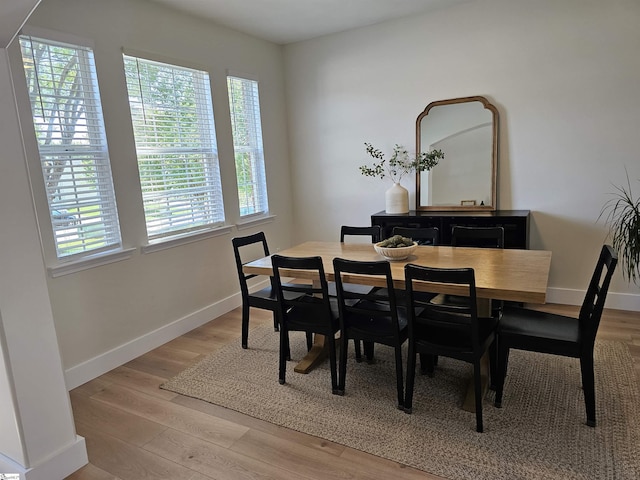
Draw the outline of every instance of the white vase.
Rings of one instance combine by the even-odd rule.
[[[386,209],[385,208],[386,213],[396,214],[409,212],[409,195],[408,190],[398,183],[394,183],[385,193]]]

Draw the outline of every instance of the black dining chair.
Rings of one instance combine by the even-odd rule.
[[[439,229],[436,227],[405,227],[395,226],[392,231],[392,235],[400,235],[404,237],[410,238],[420,245],[428,245],[437,246],[439,243]]]
[[[372,244],[381,241],[381,234],[382,230],[379,225],[371,226],[348,226],[342,225],[340,232],[340,242],[344,243],[346,237],[352,236],[365,237],[370,237]],[[374,289],[374,287],[357,284],[350,284],[345,288],[361,293],[367,293]],[[330,296],[337,296],[337,291],[335,282],[332,281],[328,283]]]
[[[404,237],[410,238],[415,241],[420,245],[426,245],[435,246],[439,245],[439,229],[436,227],[405,227],[395,226],[392,231],[392,235],[400,235]],[[404,305],[406,304],[406,290],[402,289],[396,289],[396,298],[399,304]],[[421,296],[424,301],[434,298],[436,294],[425,292],[416,292],[416,294]]]
[[[504,248],[504,227],[489,227],[467,226],[453,226],[452,231],[451,246],[468,247],[497,248]]]
[[[249,259],[252,260],[269,255],[269,251],[265,235],[262,231],[255,234],[242,237],[233,238],[232,242],[242,298],[242,323],[241,344],[244,349],[248,348],[248,338],[250,307],[254,307],[271,311],[274,318],[274,328],[277,332],[279,324],[276,312],[277,305],[275,291],[273,287],[273,278],[270,278],[270,285],[257,291],[250,293],[249,291],[248,280],[259,276],[252,274],[245,274],[243,271],[243,264],[250,260],[243,258],[244,249],[248,250],[253,249],[254,255]]]
[[[451,245],[458,247],[495,248],[504,248],[504,227],[456,226],[452,227],[452,234]],[[492,315],[498,317],[501,315],[503,305],[502,301],[491,300],[491,307]],[[453,296],[446,296],[445,302],[459,302],[460,298]]]
[[[595,383],[594,374],[594,345],[610,282],[617,264],[617,256],[611,245],[604,245],[602,249],[583,301],[578,318],[571,317],[518,307],[505,307],[498,331],[499,354],[498,359],[498,371],[495,400],[495,406],[502,407],[504,382],[507,371],[510,348],[576,358],[580,360],[581,375],[588,426],[595,427],[596,423]]]
[[[280,320],[279,383],[284,385],[286,378],[286,361],[290,354],[289,341],[289,331],[301,331],[306,333],[307,343],[307,351],[311,349],[312,334],[320,334],[324,336],[329,348],[329,352],[332,392],[337,395],[338,389],[336,347],[335,335],[339,328],[339,310],[336,299],[329,296],[327,282],[321,256],[307,257],[287,257],[275,254],[271,257],[277,296],[278,312]],[[290,276],[298,270],[304,270],[307,276],[310,272],[314,279],[312,284],[290,284],[282,281],[283,277]]]
[[[244,349],[248,348],[248,338],[250,311],[251,307],[272,311],[274,323],[274,330],[278,332],[279,324],[277,312],[277,305],[275,288],[273,276],[269,278],[270,285],[254,292],[249,291],[248,280],[261,276],[253,274],[247,274],[243,272],[243,265],[248,262],[269,255],[269,250],[264,232],[259,232],[254,234],[246,236],[233,238],[232,242],[242,298],[242,323],[241,344]]]
[[[337,287],[340,318],[340,333],[339,394],[343,395],[345,391],[348,342],[352,338],[358,346],[360,341],[364,342],[366,355],[369,363],[373,363],[373,344],[381,344],[394,348],[396,368],[397,400],[397,408],[403,409],[404,399],[403,368],[401,347],[407,338],[407,326],[406,311],[396,303],[390,264],[386,261],[363,262],[337,258],[333,260],[335,279]],[[367,293],[355,292],[345,287],[345,278],[351,275],[365,275],[376,278],[386,285],[386,289],[375,289]],[[356,361],[360,360],[360,353],[356,347]]]
[[[350,236],[367,236],[371,237],[371,242],[374,243],[381,242],[382,230],[381,226],[377,225],[369,226],[354,226],[342,225],[340,232],[340,242],[345,242],[345,237]]]
[[[351,237],[369,237],[372,244],[382,241],[382,229],[381,225],[364,226],[342,225],[340,229],[340,242],[343,243]],[[376,288],[371,286],[356,284],[344,284],[344,288],[357,293],[365,294],[374,290]],[[330,296],[337,297],[337,290],[336,283],[331,280],[328,284]],[[354,340],[355,348],[359,358],[360,358],[361,346],[359,340]],[[373,345],[369,345],[367,349],[373,349]]]
[[[436,268],[407,264],[405,268],[405,279],[408,298],[408,341],[407,382],[404,406],[407,413],[412,412],[416,362],[416,355],[421,353],[421,359],[437,356],[449,357],[473,364],[476,423],[476,431],[483,432],[482,403],[482,375],[481,358],[489,350],[492,366],[491,370],[495,375],[496,363],[496,334],[497,320],[493,318],[478,318],[474,269],[469,268],[459,269]],[[464,288],[467,302],[458,304],[437,304],[421,301],[416,287],[420,285],[424,288],[424,282],[431,282],[443,285],[453,285]],[[429,374],[433,374],[433,365],[429,366]]]

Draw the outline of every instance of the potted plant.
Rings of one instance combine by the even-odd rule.
[[[627,186],[616,186],[616,192],[612,193],[613,197],[605,203],[599,218],[605,216],[605,222],[608,226],[613,248],[618,252],[622,272],[625,279],[639,286],[640,278],[640,198],[634,198],[629,177],[627,172]]]
[[[363,175],[383,179],[388,176],[394,184],[385,192],[386,208],[386,213],[405,213],[409,212],[408,199],[408,191],[400,183],[403,177],[409,173],[418,173],[431,170],[444,158],[444,154],[441,150],[435,149],[428,152],[419,153],[412,157],[403,146],[396,144],[388,161],[380,150],[375,148],[369,143],[365,142],[366,151],[375,161],[372,166],[364,165],[358,167]]]

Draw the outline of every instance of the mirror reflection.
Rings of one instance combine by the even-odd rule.
[[[417,199],[417,210],[496,210],[497,134],[497,109],[483,97],[476,96],[433,102],[418,117],[416,127],[417,152],[441,149],[444,153],[444,159],[429,172],[423,172],[417,175],[416,195]]]

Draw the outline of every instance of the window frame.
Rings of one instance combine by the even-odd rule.
[[[234,165],[236,176],[236,182],[240,223],[270,216],[264,146],[264,141],[262,131],[262,116],[260,103],[259,82],[257,77],[233,71],[227,71],[227,88],[230,118],[232,130],[234,157]],[[238,81],[244,84],[245,88],[250,85],[253,90],[250,98],[243,96],[242,101],[245,113],[249,109],[249,118],[241,117],[234,107],[233,95],[231,81]],[[244,181],[239,170],[239,160],[238,155],[249,154],[248,168],[250,172],[249,181]],[[246,144],[241,144],[237,129],[237,122],[245,122],[247,133]],[[244,195],[242,190],[248,187],[254,192],[258,191],[253,195]],[[254,200],[243,205],[243,197]],[[248,210],[243,214],[243,209]]]
[[[92,42],[75,36],[33,27],[25,27],[16,39],[14,61],[19,62],[22,81],[19,90],[24,92],[27,106],[20,109],[27,153],[32,177],[42,179],[33,185],[36,211],[45,212],[48,219],[48,229],[41,224],[40,232],[46,259],[56,258],[56,263],[48,268],[53,277],[59,269],[66,270],[60,266],[74,265],[73,272],[94,266],[97,258],[105,259],[115,255],[120,260],[124,251],[102,106]],[[35,77],[36,90],[32,93],[40,105],[42,115],[38,116],[32,104],[25,59],[34,59],[32,48],[35,42],[53,48],[66,48],[71,50],[78,63],[79,76],[87,76],[82,84],[82,105],[87,109],[78,114],[78,123],[74,124],[71,144],[61,143],[57,145],[40,145],[38,118],[46,119],[44,104],[48,98],[57,98],[56,94],[46,91],[46,82]],[[52,175],[45,159],[52,156],[64,159],[63,170],[53,187],[47,184],[47,174]],[[53,115],[48,115],[58,127],[57,134],[60,138],[68,132]],[[65,108],[60,101],[54,109],[58,113]],[[83,248],[74,248],[71,244],[80,244]],[[132,249],[128,249],[124,256],[130,255]],[[26,45],[29,51],[23,50],[23,41]],[[60,198],[55,202],[54,194]],[[68,239],[74,236],[78,239]]]
[[[151,245],[164,243],[168,245],[188,242],[190,238],[224,227],[225,220],[224,202],[215,125],[210,74],[204,67],[189,65],[174,59],[161,58],[141,52],[123,49],[123,63],[126,77],[127,99],[131,116],[145,218],[148,245],[143,248],[143,252],[158,250]],[[198,134],[202,143],[196,147],[162,146],[161,141],[154,145],[146,144],[150,137],[145,137],[145,128],[149,128],[154,117],[150,112],[146,118],[149,108],[144,103],[145,90],[143,88],[147,82],[140,67],[166,69],[174,72],[191,72],[194,76],[194,86],[197,90],[193,99],[196,103],[195,114],[200,119],[206,119]],[[166,155],[167,160],[170,155],[180,156],[201,155],[203,185],[196,190],[207,198],[210,209],[202,209],[201,218],[209,220],[181,228],[163,228],[163,221],[159,220],[160,228],[154,231],[152,212],[152,201],[154,197],[150,189],[150,180],[156,177],[143,170],[150,166],[152,161],[148,159],[155,155],[162,165],[166,165],[160,155]],[[171,195],[157,194],[158,199],[166,199],[171,208]],[[171,223],[171,213],[165,223]],[[128,70],[135,76],[130,80]],[[141,121],[140,114],[142,110],[145,116]]]

